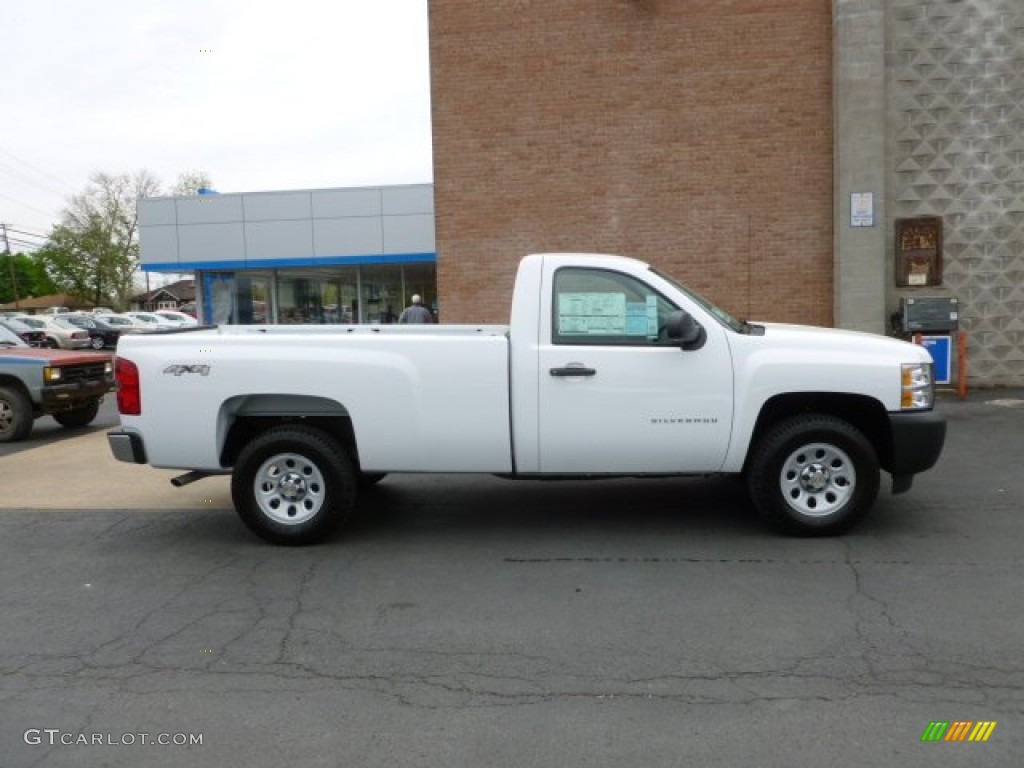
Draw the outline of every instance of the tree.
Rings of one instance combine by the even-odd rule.
[[[208,173],[201,170],[191,170],[179,174],[176,184],[169,189],[169,194],[177,196],[184,196],[197,195],[200,188],[213,189],[213,183]]]
[[[34,256],[22,253],[0,255],[0,304],[11,303],[31,297],[56,293],[59,289],[49,278],[42,263]]]
[[[62,214],[60,223],[52,229],[49,241],[37,254],[53,281],[67,292],[87,297],[99,305],[126,306],[132,292],[133,277],[138,267],[138,239],[137,198],[153,196],[159,192],[160,184],[150,172],[143,170],[132,175],[97,172],[90,177],[90,183],[83,193],[72,197]]]

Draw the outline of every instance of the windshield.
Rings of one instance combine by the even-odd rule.
[[[28,347],[19,337],[4,325],[0,323],[0,346],[7,347]]]
[[[724,326],[738,333],[743,333],[745,324],[711,302],[680,283],[672,277],[653,267],[649,267],[652,272],[668,282],[681,292],[700,306]]]
[[[16,334],[20,334],[33,331],[33,329],[20,320],[13,318],[9,318],[5,319],[0,319],[0,325],[5,327]]]

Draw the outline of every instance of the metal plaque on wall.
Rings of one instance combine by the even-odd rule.
[[[943,230],[941,217],[896,218],[895,226],[896,236],[895,251],[896,273],[896,286],[936,286],[942,284],[942,234]]]

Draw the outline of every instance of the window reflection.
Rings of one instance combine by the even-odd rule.
[[[388,264],[250,272],[200,272],[203,295],[203,321],[219,324],[356,324],[361,323],[382,324],[395,323],[414,293],[422,296],[424,304],[437,316],[436,269],[434,263]]]

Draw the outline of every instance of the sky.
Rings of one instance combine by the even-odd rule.
[[[3,0],[0,28],[0,221],[12,228],[12,251],[24,243],[41,243],[72,195],[84,191],[92,172],[122,173],[148,169],[168,188],[183,171],[205,170],[220,193],[432,182],[427,0],[88,0]]]

